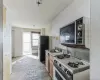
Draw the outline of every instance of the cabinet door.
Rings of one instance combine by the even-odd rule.
[[[53,63],[50,59],[50,75],[53,79]]]
[[[49,59],[48,61],[48,56],[46,56],[46,62],[45,60],[46,70],[49,71],[48,68],[49,63],[48,65],[48,63]]]
[[[53,57],[54,56],[50,55],[50,59],[53,63]]]

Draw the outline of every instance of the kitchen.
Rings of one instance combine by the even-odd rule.
[[[48,14],[47,17],[48,18],[47,22],[43,22],[47,24],[49,19],[50,21],[50,23],[46,25],[43,25],[43,31],[41,28],[42,34],[43,32],[42,36],[49,36],[51,43],[49,40],[49,50],[46,50],[45,53],[45,65],[41,70],[41,66],[40,65],[38,70],[37,64],[33,65],[37,62],[37,63],[41,61],[36,60],[32,59],[32,64],[30,62],[25,66],[24,64],[24,67],[26,67],[24,71],[22,66],[23,73],[25,73],[25,75],[21,73],[20,77],[22,77],[24,78],[20,80],[26,80],[24,79],[28,76],[27,80],[32,79],[39,80],[39,75],[42,80],[44,80],[44,74],[42,78],[41,77],[41,75],[35,74],[38,75],[38,79],[37,76],[34,76],[35,73],[31,72],[33,71],[38,72],[42,70],[44,73],[45,71],[44,67],[45,68],[53,80],[91,80],[89,79],[90,73],[90,36],[90,4],[89,0],[72,0],[74,1],[68,0],[64,0],[64,1],[60,0],[58,1],[56,0],[55,2],[52,0],[51,3],[48,0],[46,3],[44,0],[43,4],[38,5],[37,6],[36,1],[32,2],[31,1],[26,1],[26,5],[29,2],[28,6],[29,8],[23,4],[22,3],[20,7],[17,8],[20,15],[17,16],[17,17],[19,16],[19,20],[26,20],[26,22],[23,24],[26,26],[25,23],[29,23],[27,22],[29,21],[30,24],[30,20],[28,20],[27,19],[27,17],[23,19],[20,19],[26,16],[26,15],[23,15],[26,12],[26,11],[31,13],[32,15],[29,14],[27,15],[30,15],[30,19],[33,16],[37,16],[35,15],[32,14],[34,13],[36,14],[40,12],[36,12],[35,10],[43,11],[44,12],[44,16],[42,15],[43,19],[39,22],[41,22],[46,18],[46,14]],[[36,28],[37,28],[38,25],[33,24],[37,17],[36,17],[34,21],[31,21],[32,22],[30,27],[31,29]],[[52,4],[57,6],[52,6],[52,8],[51,8],[47,7],[48,5],[51,7],[51,5]],[[72,2],[68,2],[69,4],[68,6],[67,2],[65,5],[65,1],[71,1]],[[14,2],[18,6],[20,2],[16,3],[18,2]],[[16,10],[16,6],[15,8],[11,6],[10,7],[14,8],[14,12]],[[49,16],[53,14],[55,14],[55,15],[51,17]],[[31,10],[30,8],[34,8],[32,7],[36,7],[35,8]],[[20,74],[21,69],[20,71],[16,74]],[[25,7],[20,8],[22,5]],[[41,47],[41,50],[43,50],[43,47]],[[26,60],[22,60],[26,62],[28,61]],[[63,2],[62,5],[61,3],[60,5],[61,1]],[[58,12],[55,10],[59,9]],[[13,80],[17,79],[18,78],[14,78]],[[35,70],[34,66],[37,68]],[[33,6],[33,3],[34,3],[35,6]],[[30,64],[31,65],[30,67],[28,66]],[[16,19],[15,17],[15,21],[16,23]],[[15,27],[19,27],[21,26],[17,26]],[[12,4],[13,1],[11,1]],[[60,7],[64,6],[63,7],[63,8]],[[26,9],[23,8],[27,7],[26,8]],[[33,60],[35,62],[33,63]],[[15,7],[15,4],[13,4],[14,5]],[[39,9],[42,8],[41,10]],[[25,28],[24,25],[23,27]],[[19,63],[21,62],[20,60]],[[31,4],[32,6],[30,6]],[[42,12],[41,14],[43,14]],[[29,59],[31,59],[30,57]],[[19,67],[21,67],[20,65]],[[18,71],[17,69],[16,71]],[[43,74],[42,72],[41,74]],[[25,71],[27,72],[24,72]],[[30,73],[32,74],[29,74]],[[27,75],[28,74],[30,75]],[[25,76],[22,76],[23,75]]]
[[[66,25],[63,27],[61,27],[59,32],[60,36],[61,37],[52,37],[55,39],[59,41],[62,47],[59,48],[59,46],[55,47],[54,49],[48,50],[45,51],[45,65],[46,69],[53,80],[91,80],[89,79],[90,77],[90,55],[89,44],[87,45],[85,45],[86,41],[85,43],[85,38],[87,37],[86,30],[89,24],[89,19],[85,17],[82,17],[72,22],[67,25]]]

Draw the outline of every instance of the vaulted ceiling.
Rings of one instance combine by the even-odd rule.
[[[9,14],[9,16],[12,20],[11,19],[11,24],[15,26],[24,27],[33,27],[33,25],[40,27],[44,27],[43,26],[50,23],[63,9],[69,5],[70,5],[73,0],[42,0],[42,3],[39,7],[36,3],[36,0],[3,0],[4,2],[5,7],[6,5],[7,10],[9,10],[11,14]]]

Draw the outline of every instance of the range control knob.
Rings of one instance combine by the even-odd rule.
[[[65,73],[67,70],[68,69],[64,69]]]
[[[56,62],[58,61],[54,60],[55,63],[58,63]]]
[[[61,64],[58,65],[61,67]]]
[[[71,76],[73,75],[69,72],[71,71],[67,71],[67,73],[70,77]]]

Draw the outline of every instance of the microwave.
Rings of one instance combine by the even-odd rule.
[[[68,25],[61,28],[60,29],[60,43],[63,45],[68,45],[66,46],[71,45],[78,45],[85,46],[85,26],[83,21],[83,17],[82,17],[78,19]]]

